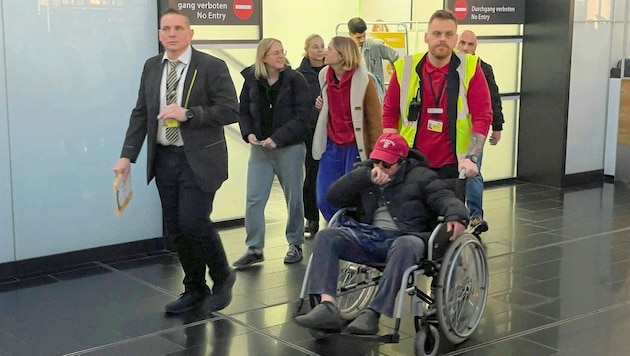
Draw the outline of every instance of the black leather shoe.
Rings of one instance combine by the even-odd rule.
[[[197,307],[204,302],[209,295],[209,293],[205,294],[201,294],[190,291],[182,293],[178,299],[170,303],[165,306],[165,311],[170,314],[181,314],[189,311]]]
[[[227,278],[223,281],[213,286],[213,294],[207,298],[204,305],[204,309],[208,311],[218,311],[223,309],[229,305],[232,299],[232,289],[235,283],[236,275],[234,271],[230,271],[230,273]]]
[[[305,315],[298,316],[294,318],[295,322],[302,327],[330,331],[341,331],[342,321],[339,310],[332,302],[326,301],[318,305]]]
[[[373,335],[378,333],[379,329],[379,319],[380,315],[375,311],[369,308],[367,308],[361,312],[357,318],[348,325],[344,331],[349,334],[364,335]]]
[[[306,223],[307,229],[307,231],[310,233],[311,237],[314,237],[319,230],[319,221],[311,220],[307,220],[307,225]]]

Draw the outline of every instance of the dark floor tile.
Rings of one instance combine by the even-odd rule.
[[[523,267],[526,267],[559,260],[563,258],[564,254],[562,247],[558,245],[559,246],[547,246],[523,251],[519,251],[513,255],[514,269],[519,269]]]
[[[523,338],[557,350],[563,352],[582,347],[593,350],[597,350],[599,354],[611,354],[606,351],[612,347],[614,350],[616,342],[621,342],[623,339],[616,339],[615,333],[618,329],[612,318],[614,310],[587,316],[536,332],[525,335]],[[627,330],[624,331],[623,343],[627,349]]]
[[[318,340],[312,339],[299,342],[296,345],[318,355],[343,356],[374,356],[381,355],[381,350],[385,345],[381,346],[378,342],[368,341],[362,338],[340,334],[332,334],[322,340]],[[409,349],[402,355],[408,355],[413,353],[413,349]]]
[[[498,243],[487,243],[482,236],[482,244],[485,250],[487,257],[491,258],[499,256],[503,256],[514,252],[513,248],[504,244]]]
[[[527,267],[513,270],[515,274],[521,275],[541,281],[556,278],[560,275],[562,263],[558,260],[542,263]]]
[[[550,245],[557,244],[566,240],[561,236],[560,236],[544,232],[531,235],[520,237],[513,238],[515,239],[498,241],[499,243],[507,245],[514,248],[512,249],[517,252],[534,249]]]
[[[528,284],[520,287],[520,289],[526,292],[546,297],[546,298],[553,299],[559,298],[563,294],[562,290],[563,284],[560,278],[555,278],[547,280]]]
[[[14,291],[19,291],[32,288],[42,287],[59,282],[55,279],[48,276],[38,276],[33,278],[25,279],[20,279],[14,282],[8,283],[0,284],[0,299],[4,293]]]
[[[516,184],[513,188],[515,193],[520,196],[529,194],[533,194],[543,192],[554,191],[558,191],[560,189],[548,186],[529,183],[522,183],[520,184]]]
[[[229,339],[221,339],[218,343],[200,345],[191,347],[184,350],[167,354],[168,356],[183,355],[224,355],[228,356],[255,355],[271,355],[275,356],[294,355],[309,355],[299,349],[288,345],[262,333],[252,331],[247,333],[236,335]]]
[[[506,227],[497,229],[493,228],[487,232],[482,235],[483,242],[484,241],[500,242],[504,240],[510,240],[549,231],[549,229],[541,227],[531,225],[527,224],[522,224],[518,225],[513,225]]]
[[[61,355],[79,351],[120,341],[126,339],[123,335],[110,327],[102,319],[94,315],[89,315],[79,323],[72,325],[67,324],[67,320],[55,320],[46,324],[28,325],[6,331],[14,334],[16,338],[21,339],[23,343],[15,346],[6,348],[9,354],[29,356],[38,355]]]
[[[13,349],[17,349],[24,346],[25,344],[21,341],[14,337],[14,336],[2,331],[0,331],[0,349],[5,349],[9,348]]]
[[[271,326],[282,325],[288,323],[293,323],[293,319],[295,308],[294,304],[284,304],[268,307],[263,309],[259,309],[239,314],[231,315],[232,318],[252,327],[259,329],[271,327]],[[298,324],[294,324],[296,328]]]
[[[206,345],[213,345],[228,342],[234,337],[251,331],[251,329],[239,323],[223,318],[217,318],[201,323],[197,322],[186,323],[187,327],[178,328],[178,329],[160,334],[159,336],[185,349]]]
[[[556,200],[561,201],[564,197],[564,193],[559,190],[551,189],[547,190],[534,192],[530,192],[525,194],[523,193],[517,192],[517,199],[519,203],[525,204],[542,201],[549,200]]]
[[[463,350],[461,352],[456,352],[453,354],[458,355],[487,356],[494,355],[529,356],[534,355],[538,356],[553,355],[558,351],[520,338],[516,338],[514,339],[510,339],[489,345],[481,348],[470,350]]]
[[[547,220],[561,217],[566,214],[563,209],[555,208],[546,209],[535,211],[527,211],[519,214],[515,214],[515,218],[518,219],[524,220],[527,222],[534,222]]]
[[[0,278],[0,285],[5,284],[13,283],[19,281],[19,279],[14,277],[9,277],[5,278]]]
[[[559,208],[563,207],[563,202],[559,200],[548,199],[548,200],[525,202],[521,203],[518,199],[516,202],[516,206],[519,208],[530,211],[535,211],[553,208]]]
[[[158,336],[148,336],[120,342],[96,348],[96,349],[82,354],[82,355],[95,356],[116,356],[123,355],[146,356],[162,355],[182,350],[182,347]]]
[[[489,294],[491,295],[507,291],[517,290],[524,286],[539,281],[535,279],[524,276],[515,274],[510,271],[506,272],[490,274],[489,285]]]
[[[529,308],[549,302],[550,298],[545,297],[522,291],[516,290],[510,290],[512,291],[503,292],[491,295],[491,298],[496,299],[503,302],[514,306],[518,306],[524,308]]]
[[[504,337],[536,328],[547,325],[555,321],[554,319],[541,315],[520,309],[513,308],[504,313],[489,315],[483,317],[479,324],[475,333],[475,339],[480,343],[490,342]]]
[[[398,344],[380,344],[338,334],[317,342],[308,331],[295,325],[292,319],[313,240],[304,241],[305,259],[296,265],[285,265],[282,261],[287,248],[285,235],[286,210],[281,191],[275,187],[266,211],[268,222],[265,244],[265,261],[256,267],[238,272],[231,305],[217,313],[195,310],[180,316],[165,316],[163,307],[183,291],[183,273],[176,254],[164,251],[63,268],[46,275],[38,274],[0,280],[0,355],[58,355],[84,351],[94,355],[153,355],[157,354],[200,355],[412,355],[415,336],[414,318],[409,309],[410,296],[405,296]],[[459,345],[451,345],[444,337],[438,354],[529,355],[627,355],[627,337],[630,331],[630,185],[597,184],[565,189],[516,182],[491,187],[484,192],[484,209],[491,228],[481,238],[489,258],[489,296],[481,322],[475,333]],[[244,227],[230,227],[220,231],[230,263],[246,250]],[[381,334],[391,333],[395,324],[394,318],[381,317]],[[428,286],[429,279],[418,282]]]

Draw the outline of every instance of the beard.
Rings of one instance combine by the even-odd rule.
[[[452,51],[452,49],[447,46],[435,46],[431,48],[430,48],[429,52],[436,58],[439,59],[443,59],[447,58],[451,55]]]

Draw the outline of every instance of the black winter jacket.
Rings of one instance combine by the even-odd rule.
[[[307,81],[309,86],[312,103],[311,107],[312,109],[307,124],[313,133],[319,112],[315,107],[315,101],[317,97],[321,94],[321,89],[319,84],[318,73],[312,67],[308,58],[304,57],[301,62],[299,67],[297,69],[305,78]]]
[[[493,71],[492,66],[480,59],[480,65],[488,83],[491,99],[491,104],[493,112],[492,131],[502,131],[503,129],[504,117],[502,111],[502,103],[500,94],[498,86],[497,86]]]
[[[309,131],[306,124],[311,111],[311,102],[308,84],[303,75],[287,66],[283,71],[283,78],[274,109],[273,120],[273,134],[270,136],[279,148],[302,143],[306,138]],[[254,74],[254,67],[250,66],[241,72],[245,80],[240,96],[239,124],[242,136],[245,142],[249,143],[248,135],[252,133],[261,141],[268,137],[262,137],[261,120],[261,110],[259,106],[260,89]]]
[[[381,194],[386,202],[388,210],[400,231],[410,234],[426,237],[426,233],[432,231],[437,224],[437,216],[444,216],[446,221],[458,221],[467,226],[468,220],[468,211],[464,204],[447,185],[444,181],[440,180],[435,172],[428,168],[428,161],[420,151],[411,148],[407,159],[398,170],[391,181],[382,188],[372,183],[371,176],[372,162],[368,159],[356,164],[354,169],[333,183],[329,189],[327,195],[328,201],[339,208],[348,207],[356,207],[356,212],[352,213],[354,218],[361,222],[371,224],[376,210],[379,206],[379,201]]]

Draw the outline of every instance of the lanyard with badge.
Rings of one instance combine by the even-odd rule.
[[[440,107],[440,102],[446,86],[446,74],[443,78],[439,87],[438,94],[440,95],[436,95],[431,72],[427,74],[429,81],[431,92],[433,96],[434,100],[434,107],[427,107],[427,113],[432,115],[432,118],[428,119],[427,128],[430,131],[440,133],[443,131],[443,122],[438,119],[438,115],[444,114],[444,109]]]

